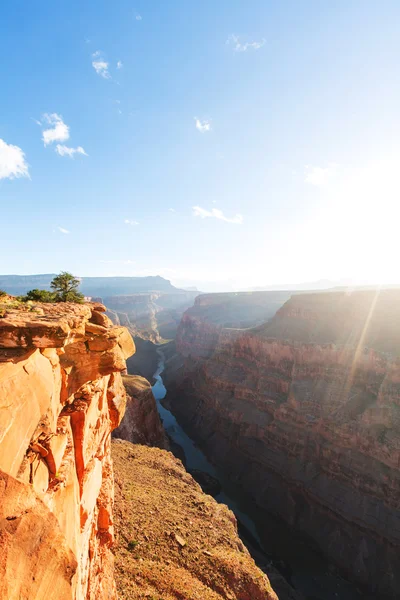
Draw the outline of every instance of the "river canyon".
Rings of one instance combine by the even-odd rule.
[[[166,348],[166,368],[164,379],[168,392],[166,402],[188,435],[196,442],[216,468],[241,489],[242,495],[253,507],[263,543],[270,543],[270,553],[290,561],[312,549],[314,557],[306,568],[324,558],[332,568],[361,587],[365,598],[395,599],[399,594],[399,538],[398,401],[400,389],[399,368],[399,292],[395,290],[302,294],[291,297],[268,323],[245,330],[221,326],[212,315],[206,297],[199,297],[183,317],[177,334],[176,347]],[[319,591],[306,591],[309,597],[327,598],[326,584],[322,584]],[[302,541],[303,547],[292,544],[291,540]],[[346,598],[341,590],[337,597]],[[321,573],[310,576],[317,580]]]

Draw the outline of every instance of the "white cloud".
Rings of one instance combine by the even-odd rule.
[[[45,146],[54,142],[63,142],[69,139],[69,128],[63,121],[62,117],[56,113],[48,114],[47,113],[43,115],[43,120],[51,126],[51,127],[47,129],[42,132],[42,139]]]
[[[70,232],[70,231],[62,227],[58,226],[57,228],[61,233],[65,234],[69,234]]]
[[[326,168],[316,166],[306,165],[304,171],[304,182],[313,185],[318,186],[322,186],[326,185],[329,181],[335,174],[337,170],[338,165],[335,163],[329,163]]]
[[[139,222],[135,220],[129,219],[124,219],[124,223],[132,226],[140,224],[139,223]]]
[[[173,208],[169,208],[169,211],[173,213],[174,213],[177,211]]]
[[[80,154],[86,156],[88,156],[84,149],[80,146],[76,147],[77,148],[70,147],[63,145],[57,144],[56,148],[56,152],[61,156],[68,156],[71,158],[73,158],[75,154]]]
[[[261,41],[257,41],[241,43],[239,37],[231,33],[227,40],[225,44],[233,46],[234,52],[245,52],[250,49],[253,50],[257,50],[264,46],[267,40],[263,39]]]
[[[123,65],[122,61],[119,60],[117,63],[117,69],[122,69]]]
[[[196,217],[205,218],[212,217],[230,223],[239,224],[243,224],[243,217],[240,213],[231,218],[225,216],[221,210],[213,207],[210,211],[198,206],[193,207],[193,215]]]
[[[142,20],[142,16],[138,14],[136,16],[136,20],[141,21]]]
[[[194,117],[196,129],[202,133],[203,133],[211,131],[211,123],[207,120],[202,121],[196,117]]]
[[[0,180],[7,178],[12,179],[22,177],[29,177],[28,165],[26,162],[24,152],[18,146],[7,144],[4,140],[0,139]]]
[[[110,79],[111,77],[108,69],[110,64],[103,58],[101,51],[97,51],[92,54],[93,62],[92,60],[92,65],[98,75],[106,79]]]

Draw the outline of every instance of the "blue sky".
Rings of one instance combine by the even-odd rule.
[[[345,0],[329,1],[208,0],[154,1],[3,0],[0,19],[1,79],[0,110],[0,190],[2,247],[0,272],[22,274],[70,270],[79,275],[163,275],[178,284],[197,285],[202,289],[229,288],[330,279],[385,283],[399,282],[398,246],[400,138],[399,3]]]

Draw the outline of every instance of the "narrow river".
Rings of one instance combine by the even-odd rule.
[[[304,556],[300,556],[288,564],[287,558],[285,562],[288,568],[280,568],[285,577],[291,584],[293,588],[304,595],[305,600],[366,600],[366,596],[361,594],[348,582],[330,572],[328,563],[311,551],[309,560]],[[161,401],[166,395],[167,391],[161,376],[164,369],[164,359],[162,352],[158,350],[160,358],[157,370],[154,374],[155,383],[152,387],[158,410],[165,430],[172,441],[180,446],[184,452],[187,469],[205,472],[218,480],[224,489],[224,481],[221,475],[189,437],[179,424],[173,414],[162,405]],[[255,523],[252,518],[241,509],[238,502],[223,491],[214,498],[219,502],[226,504],[234,513],[238,520],[239,532],[244,542],[260,567],[268,574],[268,565],[280,563],[280,558],[275,556],[273,560],[261,540]]]

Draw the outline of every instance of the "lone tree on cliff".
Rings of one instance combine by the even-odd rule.
[[[62,272],[52,279],[50,286],[54,292],[56,301],[61,302],[70,302],[81,303],[84,301],[84,297],[82,293],[78,292],[78,288],[80,284],[80,280],[72,275],[71,273],[66,272]]]

